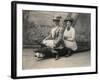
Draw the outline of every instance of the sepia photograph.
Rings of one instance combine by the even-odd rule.
[[[27,2],[13,1],[12,4],[12,56],[12,65],[11,72],[12,78],[16,79],[17,78],[30,78],[40,77],[65,76],[70,75],[89,74],[96,74],[97,72],[97,8],[96,6],[78,5],[71,5],[47,3],[43,3]]]
[[[33,69],[38,68],[36,69],[47,68],[54,68],[73,67],[78,67],[91,66],[91,56],[90,49],[91,51],[90,45],[91,41],[90,37],[91,33],[90,27],[91,25],[90,21],[91,19],[91,15],[88,13],[78,13],[64,12],[60,12],[42,11],[37,11],[23,10],[23,49],[22,58],[23,62],[22,63],[23,69]]]

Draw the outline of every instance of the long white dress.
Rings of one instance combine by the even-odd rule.
[[[72,49],[73,51],[77,50],[77,44],[75,40],[75,30],[71,25],[70,30],[67,30],[67,28],[65,29],[63,37],[64,41],[65,47]]]

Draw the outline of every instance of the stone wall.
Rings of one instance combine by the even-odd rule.
[[[73,26],[75,27],[76,31],[76,38],[77,42],[88,42],[89,45],[90,43],[90,25],[91,27],[90,22],[90,16],[92,15],[85,13],[73,13],[61,12],[57,12],[41,11],[31,11],[23,10],[23,45],[32,45],[37,44],[33,41],[37,40],[40,41],[44,39],[48,34],[53,26],[53,22],[52,20],[53,16],[57,15],[58,14],[62,16],[62,21],[60,22],[63,22],[64,18],[70,14],[74,19],[76,21],[74,25]]]

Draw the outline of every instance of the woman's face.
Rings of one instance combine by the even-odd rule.
[[[70,22],[72,21],[67,21],[66,23],[67,27],[70,27],[72,23]]]

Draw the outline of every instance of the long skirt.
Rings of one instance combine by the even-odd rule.
[[[43,40],[42,44],[43,43],[44,44],[48,47],[58,49],[62,49],[64,47],[64,43],[65,42],[61,41],[57,44],[55,46],[54,41],[55,40]]]
[[[72,41],[64,40],[65,47],[70,49],[74,51],[77,50],[77,43],[74,41]]]
[[[43,40],[42,43],[48,47],[52,48],[56,45],[54,45],[54,40]]]

